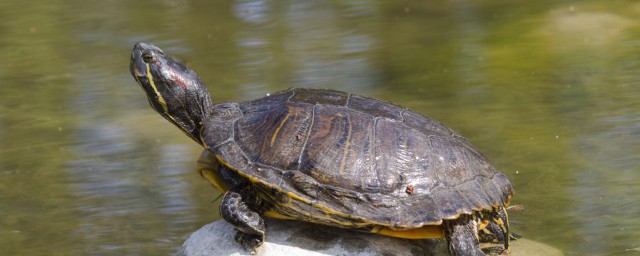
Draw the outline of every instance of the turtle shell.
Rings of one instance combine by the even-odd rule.
[[[512,186],[507,177],[500,172],[462,136],[438,122],[401,106],[340,91],[309,89],[291,89],[242,103],[216,104],[211,119],[206,122],[202,132],[202,141],[221,163],[251,181],[258,189],[260,195],[270,201],[280,214],[294,218],[352,228],[373,224],[402,229],[441,224],[443,219],[455,219],[461,214],[471,214],[475,211],[487,210],[507,206],[512,193]]]

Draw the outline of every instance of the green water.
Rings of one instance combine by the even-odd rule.
[[[289,87],[311,87],[340,89],[405,105],[439,120],[465,135],[513,181],[516,192],[513,203],[525,206],[525,211],[511,214],[512,227],[517,233],[562,249],[567,255],[640,255],[640,23],[640,4],[636,1],[322,1],[72,1],[0,1],[0,204],[0,255],[165,255],[174,253],[188,234],[218,217],[216,204],[211,202],[218,194],[193,171],[200,148],[152,110],[128,71],[130,49],[136,41],[151,41],[186,62],[204,78],[216,101],[246,100]]]

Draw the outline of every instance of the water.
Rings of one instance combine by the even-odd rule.
[[[93,1],[4,1],[0,1],[0,162],[0,255],[158,255],[174,253],[188,233],[217,218],[217,203],[212,201],[218,194],[193,171],[200,148],[150,109],[142,91],[128,74],[128,59],[133,43],[143,40],[155,43],[199,72],[217,101],[247,100],[290,87],[313,87],[345,90],[402,104],[437,119],[465,135],[513,181],[516,192],[513,203],[523,205],[526,211],[510,215],[514,231],[559,248],[569,255],[640,255],[640,68],[640,4],[634,1],[543,1],[519,3],[508,1],[446,1],[412,2],[367,0],[319,3],[306,1]]]

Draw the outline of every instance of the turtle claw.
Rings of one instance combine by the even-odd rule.
[[[263,244],[264,241],[262,236],[253,234],[249,234],[242,232],[238,231],[235,236],[235,240],[241,247],[247,251],[251,252],[254,256],[256,253],[256,249]]]
[[[493,247],[487,247],[482,249],[485,254],[493,256],[502,255],[509,255],[512,253],[507,249],[505,249],[501,246],[495,246]]]

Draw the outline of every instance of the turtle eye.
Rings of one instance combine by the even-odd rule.
[[[142,54],[142,58],[145,63],[150,63],[154,61],[155,61],[155,59],[153,55],[150,53],[146,52]]]

